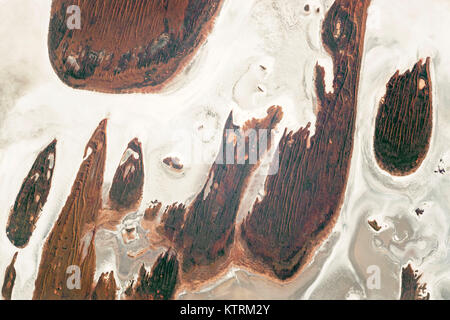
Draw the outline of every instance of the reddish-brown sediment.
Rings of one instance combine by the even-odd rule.
[[[430,293],[428,293],[426,287],[426,283],[422,284],[419,281],[422,275],[418,275],[413,269],[410,263],[407,267],[402,268],[402,273],[401,278],[402,280],[401,285],[401,289],[400,300],[430,300]]]
[[[234,238],[236,216],[242,196],[245,192],[248,181],[254,169],[258,167],[260,159],[271,146],[271,131],[279,122],[283,115],[281,107],[273,106],[267,110],[267,116],[262,119],[253,119],[246,122],[242,129],[234,125],[231,113],[226,122],[219,154],[210,170],[207,181],[200,192],[189,206],[185,215],[185,221],[181,230],[175,237],[177,245],[182,253],[183,262],[182,266],[183,272],[189,272],[193,267],[211,265],[226,254],[228,249]],[[256,134],[256,141],[259,141],[261,132],[267,133],[267,145],[262,145],[257,146],[249,143],[250,139],[248,133],[252,128]],[[178,219],[183,220],[184,214],[177,214]],[[173,221],[173,225],[179,225],[181,221]],[[201,272],[201,277],[207,277],[205,273]],[[245,149],[240,147],[241,142]],[[232,149],[233,154],[229,154]]]
[[[289,278],[307,264],[315,250],[330,233],[339,213],[347,182],[353,145],[359,78],[363,48],[367,11],[370,1],[337,0],[329,10],[323,24],[322,38],[325,46],[332,57],[334,68],[333,93],[325,93],[324,68],[316,66],[316,87],[318,99],[318,111],[314,136],[310,137],[309,125],[294,133],[284,133],[279,145],[279,172],[267,178],[265,188],[265,195],[261,201],[256,201],[251,211],[242,224],[242,237],[248,248],[266,267],[260,271],[266,273],[271,270],[275,276],[282,280]]]
[[[100,212],[97,221],[97,227],[111,230],[115,230],[126,214],[138,209],[142,199],[144,180],[144,171],[142,149],[141,143],[135,137],[128,145],[123,155],[113,178],[113,181],[109,193],[109,198]]]
[[[393,175],[400,176],[411,174],[419,168],[428,151],[432,132],[432,86],[430,72],[430,58],[427,58],[424,65],[420,60],[413,69],[400,75],[398,70],[386,85],[386,95],[381,99],[375,124],[374,145],[375,157],[380,167]]]
[[[159,212],[162,207],[162,203],[156,200],[155,200],[153,201],[152,201],[150,206],[145,210],[144,215],[144,220],[147,221],[154,221],[157,217]]]
[[[44,246],[34,291],[33,299],[89,299],[93,288],[96,258],[94,242],[95,238],[95,225],[102,202],[102,190],[103,178],[106,155],[106,120],[103,120],[96,129],[85,149],[83,161],[78,172],[70,194]],[[72,289],[67,287],[67,280],[72,275],[76,275],[69,266],[79,267],[81,284],[81,289]]]
[[[176,171],[180,171],[182,170],[184,166],[183,165],[177,157],[168,157],[164,159],[163,162],[167,167]]]
[[[193,56],[211,31],[215,19],[224,0],[108,0],[54,0],[52,4],[48,43],[50,59],[55,71],[62,81],[73,87],[112,93],[135,92],[154,92],[161,89],[181,71],[192,60]],[[73,15],[65,13],[70,5],[77,5],[81,10],[81,30],[69,30],[65,21]]]
[[[134,300],[167,300],[172,299],[176,288],[178,276],[178,262],[176,254],[171,249],[169,251],[159,256],[152,269],[151,272],[147,272],[144,265],[141,267],[138,278],[136,282],[132,282],[126,290],[124,295],[125,299]]]
[[[16,277],[16,271],[14,266],[17,258],[18,252],[16,252],[13,257],[11,262],[7,268],[6,268],[3,285],[2,288],[2,295],[5,300],[11,300],[12,292],[13,290]]]
[[[162,203],[156,200],[151,202],[149,207],[145,210],[143,219],[141,221],[141,225],[147,232],[146,236],[149,242],[149,249],[153,249],[156,250],[162,247],[166,248],[170,248],[174,247],[173,237],[169,237],[166,233],[164,227],[164,222],[170,207],[178,205],[176,204],[166,207],[160,219],[157,219],[162,207]]]
[[[376,220],[369,220],[368,223],[372,228],[373,229],[376,231],[380,231],[381,230],[381,226],[379,226]]]
[[[144,174],[142,150],[141,143],[136,138],[129,143],[127,148],[115,173],[109,195],[112,207],[117,209],[121,209],[125,208],[129,209],[134,208],[139,205],[142,196],[144,181]]]
[[[117,296],[117,290],[118,290],[114,276],[114,272],[112,271],[108,273],[102,273],[96,285],[91,298],[93,300],[116,300]]]
[[[52,181],[56,157],[56,140],[54,140],[41,152],[40,152],[27,176],[24,180],[20,190],[17,196],[13,207],[10,213],[6,229],[6,233],[12,244],[19,248],[23,248],[28,244],[40,216],[42,210],[47,200]]]
[[[167,206],[162,216],[161,223],[162,232],[160,232],[166,236],[169,241],[174,241],[175,235],[181,230],[184,223],[185,218],[186,208],[184,204],[175,203],[174,205]]]

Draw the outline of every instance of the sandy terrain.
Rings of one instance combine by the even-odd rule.
[[[40,151],[56,137],[58,144],[52,189],[28,246],[19,253],[15,265],[17,276],[12,299],[28,299],[32,297],[43,245],[64,204],[83,158],[84,148],[97,123],[108,117],[108,144],[104,192],[105,198],[117,167],[129,141],[136,137],[142,142],[145,176],[142,204],[138,211],[127,216],[115,230],[103,230],[97,234],[97,280],[101,273],[113,270],[118,283],[124,284],[135,277],[143,262],[150,266],[161,252],[162,248],[151,248],[132,259],[127,253],[147,249],[149,244],[139,222],[150,202],[156,199],[165,206],[175,202],[189,203],[204,184],[211,164],[216,155],[224,124],[230,111],[240,125],[252,117],[261,118],[269,106],[281,105],[285,114],[274,139],[279,140],[285,127],[295,130],[315,120],[315,93],[313,87],[313,72],[316,62],[325,67],[327,90],[332,78],[331,61],[320,41],[321,22],[332,1],[306,0],[226,0],[213,31],[190,65],[160,94],[113,95],[72,89],[64,85],[53,72],[47,53],[47,38],[51,0],[0,0],[0,208],[0,276],[4,273],[17,249],[8,240],[5,231],[9,211],[24,179]],[[177,298],[206,299],[378,299],[398,299],[401,267],[410,262],[421,271],[432,299],[450,299],[449,239],[450,153],[449,147],[450,95],[445,88],[450,85],[450,46],[448,39],[450,4],[445,0],[429,0],[425,6],[421,0],[372,0],[368,15],[353,155],[343,208],[332,234],[318,251],[312,263],[293,279],[282,284],[231,266],[225,276],[194,292],[181,292]],[[408,177],[393,177],[378,167],[373,155],[373,133],[379,100],[384,95],[386,83],[398,68],[402,72],[410,68],[420,59],[430,56],[433,88],[434,125],[429,152],[419,169]],[[264,176],[256,174],[239,210],[238,222],[244,217],[263,187]],[[164,167],[161,160],[176,155],[184,165],[183,172],[174,174]],[[374,289],[366,284],[372,265],[380,269],[380,288]],[[123,241],[122,230],[131,226],[137,226],[138,240],[127,244]],[[375,219],[381,227],[380,231],[373,230],[366,221]],[[425,211],[420,217],[414,212],[418,207]],[[438,166],[448,172],[434,173]]]

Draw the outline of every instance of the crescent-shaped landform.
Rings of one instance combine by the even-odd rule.
[[[48,41],[49,57],[55,72],[62,81],[71,87],[110,93],[155,92],[161,90],[189,63],[212,29],[215,18],[220,10],[223,0],[91,0],[53,0],[52,5]],[[77,17],[80,21],[78,28],[69,28],[68,22]],[[80,11],[71,11],[71,6],[77,6]]]

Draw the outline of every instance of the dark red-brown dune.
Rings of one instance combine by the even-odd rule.
[[[145,210],[144,215],[144,221],[154,221],[157,217],[159,212],[162,207],[162,203],[156,200],[152,201],[149,207]]]
[[[151,272],[147,272],[144,265],[141,267],[137,281],[129,286],[125,291],[125,298],[131,300],[167,300],[172,299],[175,292],[175,289],[177,284],[179,267],[176,253],[171,250],[160,255],[152,268]]]
[[[334,70],[333,93],[325,93],[324,68],[316,67],[316,85],[318,100],[318,111],[314,135],[310,136],[309,125],[294,133],[285,133],[279,144],[279,173],[266,178],[265,195],[261,201],[257,201],[242,225],[242,237],[250,250],[266,267],[260,272],[272,271],[280,279],[286,279],[292,276],[308,262],[315,249],[329,234],[337,218],[344,195],[348,177],[353,145],[357,104],[357,98],[365,31],[365,27],[369,0],[336,0],[329,10],[323,23],[322,40],[333,60]]]
[[[104,169],[106,157],[106,120],[103,120],[93,134],[85,149],[84,158],[78,172],[70,194],[44,246],[34,291],[33,299],[77,299],[89,299],[94,286],[94,278],[96,259],[94,242],[95,238],[95,225],[102,202],[102,190]],[[74,289],[66,284],[69,276],[74,274],[75,267],[80,269],[81,289]]]
[[[38,155],[32,167],[24,181],[16,198],[13,209],[11,210],[6,229],[6,233],[12,244],[19,248],[23,248],[28,244],[40,216],[42,209],[46,203],[49,193],[52,181],[56,157],[56,140],[54,140]]]
[[[174,241],[175,235],[181,230],[184,223],[186,208],[184,204],[175,203],[175,204],[166,207],[161,220],[162,232],[170,241]]]
[[[275,128],[283,116],[280,106],[272,106],[267,111],[267,116],[262,119],[253,119],[246,122],[242,128],[234,126],[232,112],[228,118],[224,129],[222,143],[218,157],[212,166],[209,173],[208,178],[201,191],[189,206],[185,215],[177,214],[178,219],[185,219],[181,230],[176,237],[178,246],[182,247],[183,259],[182,268],[185,273],[197,266],[210,265],[226,254],[228,248],[234,239],[236,217],[242,196],[246,189],[248,181],[253,171],[258,167],[260,158],[271,146],[271,130]],[[257,160],[252,164],[250,153],[257,154],[250,142],[247,132],[251,129],[256,131],[259,139],[261,128],[268,134],[267,145],[257,146],[258,152]],[[245,145],[245,150],[239,147],[239,140]],[[232,158],[232,163],[228,163],[227,158]],[[177,221],[172,221],[171,225],[177,225]],[[232,150],[232,154],[226,154]],[[243,160],[241,164],[239,159]]]
[[[430,300],[430,295],[427,291],[426,287],[426,283],[422,284],[419,281],[422,275],[418,275],[413,269],[410,263],[407,267],[402,268],[401,283],[401,291],[400,300]]]
[[[11,299],[16,277],[16,271],[14,266],[17,258],[18,252],[16,252],[13,257],[11,262],[5,271],[4,281],[2,287],[2,295],[5,300],[11,300]]]
[[[120,209],[123,208],[132,208],[139,204],[142,196],[144,181],[144,174],[143,159],[141,143],[135,137],[129,144],[116,171],[109,194],[113,207]]]
[[[181,71],[192,59],[197,50],[204,42],[211,29],[222,4],[223,0],[61,0],[53,0],[52,4],[48,43],[50,59],[55,71],[62,81],[71,87],[112,93],[135,92],[154,92],[160,90]],[[69,29],[66,21],[73,22],[74,12],[67,13],[68,6],[77,5],[81,13],[81,29]]]
[[[112,271],[108,273],[102,273],[93,291],[91,298],[93,300],[117,300],[117,292],[118,290],[113,271]]]
[[[400,75],[398,71],[394,74],[386,86],[386,93],[380,103],[375,124],[374,145],[375,156],[379,166],[391,174],[398,176],[408,175],[419,168],[428,151],[432,132],[432,86],[430,72],[430,58],[427,58],[424,65],[420,60],[413,69]]]

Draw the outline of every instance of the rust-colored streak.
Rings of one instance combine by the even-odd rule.
[[[2,288],[2,295],[5,300],[11,300],[12,292],[13,290],[16,277],[16,271],[14,266],[18,255],[18,252],[16,252],[13,257],[11,262],[7,268],[6,268],[4,280]]]
[[[260,119],[253,119],[246,122],[242,129],[233,124],[232,113],[228,118],[225,125],[221,147],[218,157],[210,170],[207,181],[200,192],[187,210],[185,223],[177,238],[177,244],[183,248],[183,259],[182,268],[184,272],[191,271],[192,267],[210,265],[226,254],[227,249],[234,239],[236,215],[239,207],[241,198],[246,189],[247,183],[253,171],[259,164],[259,155],[263,155],[270,147],[271,131],[281,120],[283,114],[280,106],[274,106],[268,109],[266,118]],[[252,128],[259,139],[261,131],[267,133],[267,145],[260,145],[255,149],[255,145],[251,143],[247,133]],[[251,162],[250,148],[254,155],[257,149],[259,154],[255,162]],[[245,151],[240,145],[239,141],[245,146]],[[234,150],[232,155],[227,154],[230,150]],[[227,158],[232,158],[231,164]]]
[[[184,204],[175,203],[174,205],[167,206],[162,216],[161,222],[162,228],[162,232],[170,241],[174,241],[175,235],[181,230],[184,223],[185,217],[186,208]]]
[[[144,180],[144,174],[142,150],[141,144],[136,137],[129,144],[116,171],[110,191],[109,195],[112,202],[113,207],[120,208],[133,208],[139,205],[142,196]]]
[[[314,136],[310,137],[309,125],[295,133],[285,133],[279,144],[279,160],[280,168],[278,174],[268,177],[265,186],[265,195],[261,201],[256,201],[251,212],[242,223],[242,236],[251,252],[265,264],[261,272],[273,271],[275,276],[283,280],[293,276],[297,272],[308,262],[316,247],[329,235],[338,215],[345,191],[353,146],[359,77],[364,40],[367,11],[370,1],[358,0],[336,0],[329,10],[323,23],[322,38],[325,46],[333,59],[334,70],[333,93],[325,93],[324,68],[316,66],[316,87],[319,105]]]
[[[420,60],[412,70],[400,75],[398,70],[386,85],[386,93],[380,103],[375,125],[374,146],[375,156],[379,166],[393,175],[400,176],[408,175],[419,168],[428,151],[432,132],[432,86],[430,72],[430,58],[427,58],[424,65]]]
[[[152,201],[150,206],[145,210],[144,215],[144,221],[153,221],[156,219],[159,212],[162,207],[162,203],[156,200],[154,201]]]
[[[78,172],[70,194],[45,244],[35,285],[33,299],[88,299],[93,288],[95,265],[95,225],[102,202],[102,190],[103,178],[106,155],[106,127],[107,121],[103,120],[99,125],[85,148],[84,159]],[[81,288],[68,287],[68,277],[77,275],[72,267],[79,268],[80,272]]]
[[[151,273],[147,272],[144,265],[141,266],[138,279],[133,286],[133,282],[125,291],[125,298],[131,300],[167,300],[172,299],[174,294],[177,283],[179,266],[176,254],[171,249],[169,251],[159,256],[152,269]]]
[[[52,4],[48,43],[50,59],[54,69],[63,82],[73,87],[112,93],[135,92],[154,92],[160,90],[182,70],[191,60],[210,32],[215,18],[220,10],[223,0],[79,0],[54,0]],[[70,30],[67,25],[67,21],[72,22],[74,12],[66,13],[70,5],[78,5],[81,11],[81,29]]]
[[[376,231],[380,231],[381,230],[381,226],[379,226],[376,220],[369,220],[368,223],[372,229]]]
[[[92,300],[116,300],[117,296],[117,290],[118,290],[114,276],[114,272],[112,271],[109,273],[102,273],[92,294]]]
[[[36,226],[42,210],[47,200],[52,181],[56,157],[56,140],[54,140],[38,155],[32,167],[24,181],[16,198],[14,206],[10,213],[6,229],[6,233],[12,244],[19,248],[24,248],[28,243]]]
[[[411,263],[406,267],[402,268],[402,274],[401,291],[400,300],[430,300],[430,293],[428,293],[426,287],[426,283],[422,284],[419,281],[422,275],[418,275],[412,268]]]

